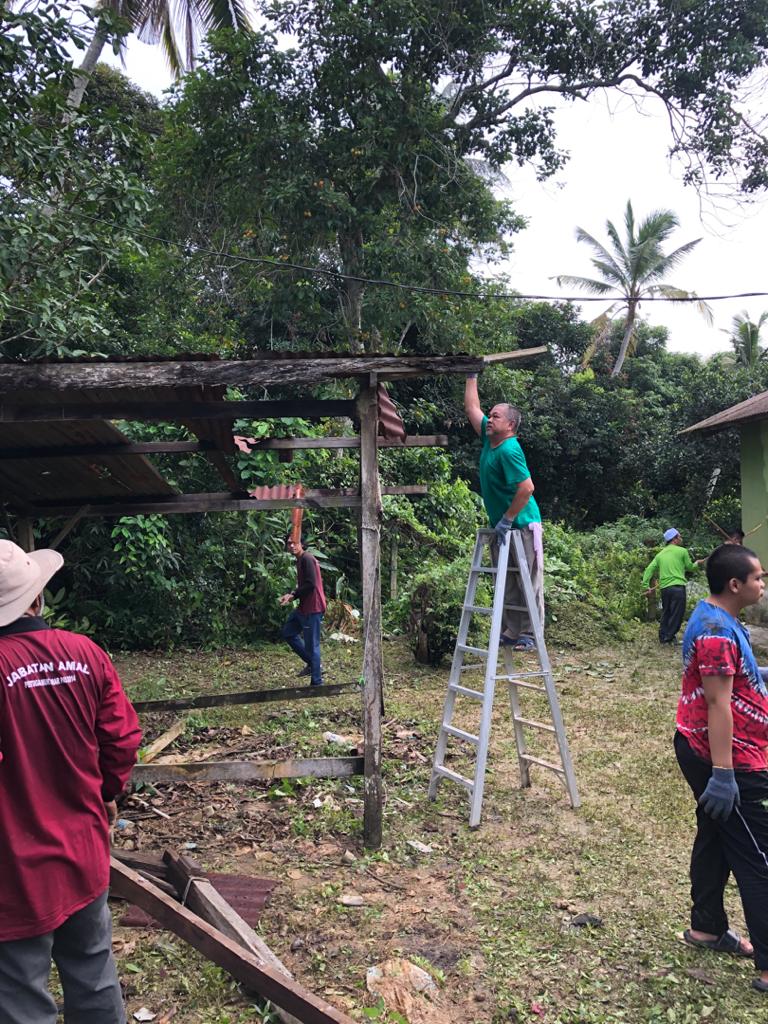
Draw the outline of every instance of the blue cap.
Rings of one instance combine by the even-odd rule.
[[[672,541],[675,537],[679,536],[679,531],[674,528],[669,528],[664,532],[663,537],[666,543]]]

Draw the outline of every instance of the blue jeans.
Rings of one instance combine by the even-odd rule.
[[[290,615],[282,629],[281,635],[291,648],[311,669],[311,685],[323,685],[322,675],[320,653],[320,635],[323,612],[310,613],[305,615],[295,609]]]

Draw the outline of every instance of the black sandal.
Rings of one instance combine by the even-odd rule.
[[[692,936],[690,930],[686,929],[683,933],[683,938],[686,943],[694,947],[703,948],[716,952],[720,952],[739,957],[752,959],[754,954],[745,952],[741,944],[743,939],[737,933],[729,929],[717,939],[698,939]]]

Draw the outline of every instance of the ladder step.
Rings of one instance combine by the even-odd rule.
[[[487,657],[489,653],[488,649],[480,648],[461,644],[457,644],[455,649],[463,652],[475,654],[482,657]]]
[[[442,727],[444,732],[458,739],[477,746],[480,742],[479,737],[466,731],[444,723]]]
[[[493,610],[492,608],[470,605],[463,606],[463,611],[468,612],[479,614],[491,614]]]
[[[464,665],[460,666],[459,671],[462,672],[475,670],[476,671],[485,671],[486,665],[483,663],[471,663]]]
[[[433,773],[451,780],[465,787],[471,792],[474,788],[474,782],[443,766],[433,766]]]
[[[562,766],[559,766],[540,758],[527,754],[520,754],[520,759],[549,769],[558,774],[565,775],[565,772]]]
[[[523,606],[510,604],[505,604],[503,607],[508,610],[513,610],[523,612],[527,612],[528,610],[527,606]]]
[[[497,676],[496,679],[507,679],[512,681],[518,679],[534,677],[542,677],[546,676],[546,673],[542,671],[531,671],[527,672],[516,672],[512,674],[506,674]]]
[[[532,720],[522,717],[515,717],[514,721],[526,726],[554,733],[556,732],[554,726],[534,720]]]
[[[450,683],[448,689],[458,694],[461,694],[482,700],[484,697],[484,693],[476,690],[465,687],[455,683]]]
[[[497,574],[497,567],[488,567],[482,566],[471,569],[470,576],[472,573],[493,574]]]
[[[545,687],[530,683],[528,683],[509,677],[497,677],[507,682],[509,685],[527,689],[536,692],[546,693]]]

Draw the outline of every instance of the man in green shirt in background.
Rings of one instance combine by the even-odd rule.
[[[495,565],[500,544],[509,540],[509,530],[520,530],[542,627],[544,622],[543,577],[543,550],[541,516],[533,494],[534,488],[522,449],[516,436],[522,417],[518,409],[505,403],[494,406],[486,417],[480,407],[476,374],[469,374],[466,381],[464,405],[469,422],[482,440],[479,470],[481,492],[490,524],[496,534],[491,546],[491,554]],[[504,612],[501,644],[523,652],[536,646],[528,613],[506,608]],[[525,606],[525,597],[517,575],[511,574],[507,579],[506,604]]]
[[[692,560],[688,551],[682,544],[682,537],[676,528],[668,528],[663,535],[666,544],[646,568],[642,580],[643,588],[649,588],[651,578],[658,577],[662,603],[662,615],[659,628],[659,641],[663,644],[672,644],[681,626],[686,608],[686,573],[693,571],[699,563]],[[650,595],[656,590],[655,586],[645,590],[646,597]]]

